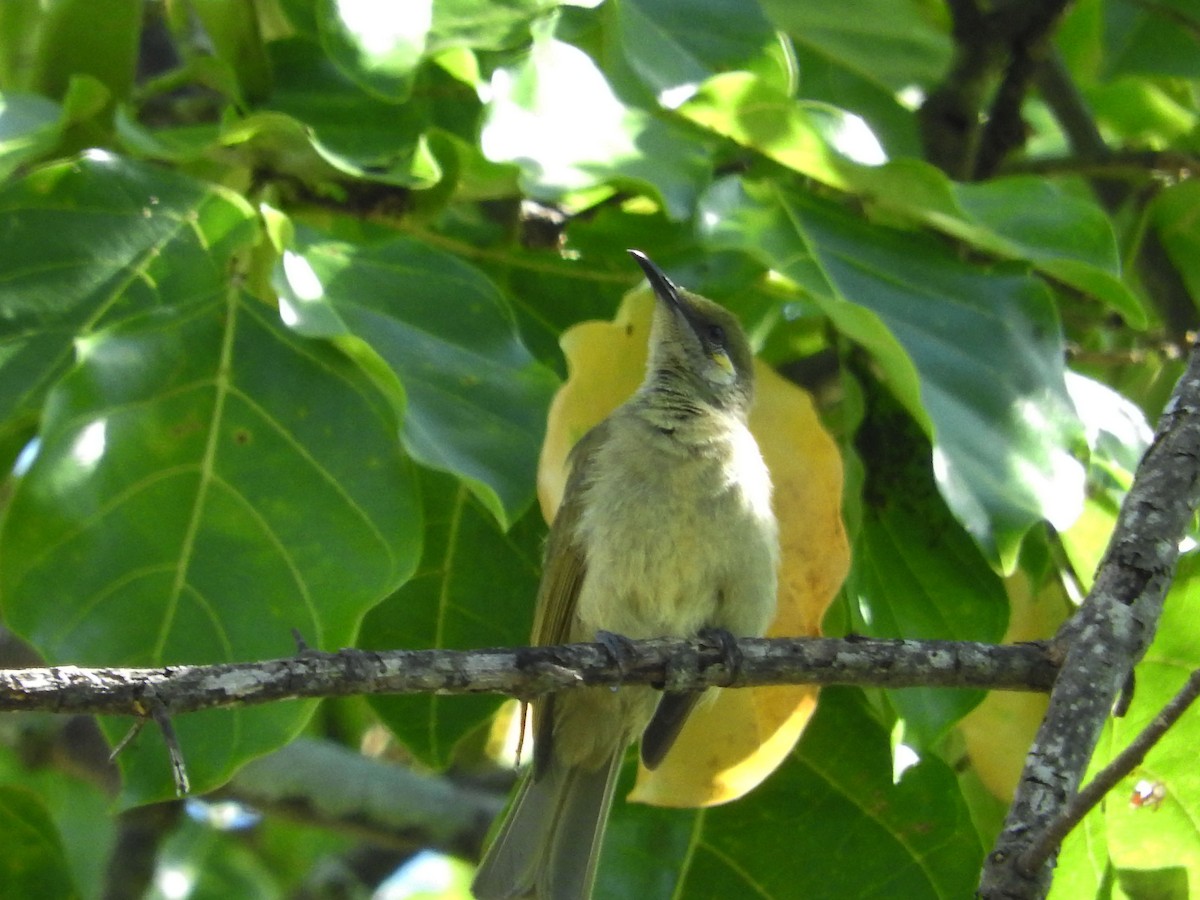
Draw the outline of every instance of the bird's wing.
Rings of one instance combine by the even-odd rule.
[[[589,431],[574,447],[568,459],[570,470],[564,495],[548,536],[542,577],[539,588],[531,641],[532,645],[551,645],[569,642],[576,637],[572,632],[579,593],[586,571],[586,557],[578,533],[578,524],[583,503],[583,488],[594,451],[604,439],[607,423],[602,423]],[[534,704],[534,777],[539,778],[547,769],[552,755],[554,699],[553,693]]]
[[[583,500],[583,483],[587,478],[594,450],[603,442],[607,422],[592,428],[574,447],[568,459],[570,470],[562,501],[549,532],[537,600],[531,642],[535,645],[550,645],[568,642],[575,638],[572,631],[579,592],[586,572],[585,552],[578,535],[578,526]]]

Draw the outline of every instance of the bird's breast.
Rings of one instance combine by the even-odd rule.
[[[590,640],[599,628],[636,638],[673,635],[690,636],[705,627],[722,627],[742,636],[762,634],[774,612],[777,546],[776,527],[770,504],[770,479],[755,442],[743,426],[696,451],[678,447],[664,439],[648,440],[636,429],[612,429],[615,434],[596,451],[585,487],[578,536],[586,556],[586,575],[579,595],[576,639]]]

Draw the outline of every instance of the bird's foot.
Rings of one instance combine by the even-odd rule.
[[[636,655],[632,641],[628,637],[612,632],[604,630],[597,630],[595,640],[603,646],[612,659],[619,672],[623,677],[632,667],[632,662]]]
[[[736,637],[728,629],[716,627],[704,627],[698,633],[698,637],[707,644],[711,645],[720,651],[723,657],[722,661],[728,672],[728,683],[732,684],[736,679],[742,668],[743,656]]]

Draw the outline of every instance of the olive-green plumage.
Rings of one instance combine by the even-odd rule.
[[[753,355],[736,317],[715,303],[677,288],[645,255],[632,251],[657,296],[646,378],[633,397],[582,438],[571,454],[567,487],[548,539],[532,640],[536,644],[591,641],[600,630],[628,637],[693,636],[705,629],[723,629],[736,636],[762,636],[774,613],[778,545],[767,471],[746,423],[753,396]],[[541,900],[582,900],[590,894],[615,781],[626,747],[641,736],[643,761],[653,769],[665,756],[700,694],[663,694],[643,686],[613,691],[601,688],[568,691],[536,702],[534,710],[534,762],[481,865],[472,889],[480,900],[531,897]]]

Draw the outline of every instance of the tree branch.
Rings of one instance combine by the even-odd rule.
[[[1034,872],[1025,872],[1019,862],[1075,794],[1102,727],[1134,667],[1152,640],[1179,552],[1179,544],[1200,500],[1200,350],[1193,348],[1188,365],[1162,415],[1154,440],[1143,458],[1117,520],[1111,541],[1092,590],[1080,611],[1062,629],[1054,642],[1069,649],[1052,693],[1048,712],[1031,748],[1018,789],[1001,834],[983,869],[979,895],[987,900],[1043,898],[1049,887],[1053,859]]]
[[[457,783],[445,776],[428,774],[372,759],[342,745],[303,737],[241,768],[216,796],[233,798],[258,810],[283,815],[294,820],[362,837],[377,845],[407,851],[429,848],[477,860],[490,824],[505,806],[506,795]]]
[[[1036,3],[1014,0],[985,4],[975,0],[951,0],[948,5],[952,20],[955,53],[948,73],[930,92],[917,114],[925,158],[957,180],[978,180],[990,175],[1010,151],[1025,142],[1025,128],[1020,116],[1021,104],[1041,58],[1045,55],[1047,38],[1067,4],[1064,0]],[[992,101],[986,117],[983,112],[990,95]]]
[[[674,690],[798,683],[875,685],[888,687],[937,686],[1036,691],[1048,690],[1057,672],[1056,653],[1042,642],[1004,646],[964,642],[866,639],[779,638],[740,640],[741,666],[732,676],[725,666],[725,653],[702,640],[659,639],[629,642],[629,652],[618,661],[599,643],[509,649],[304,652],[295,657],[251,663],[134,669],[55,667],[0,670],[0,710],[150,716],[157,705],[171,715],[212,708],[264,703],[287,699],[385,693],[499,693],[521,698],[587,685],[649,684]]]

